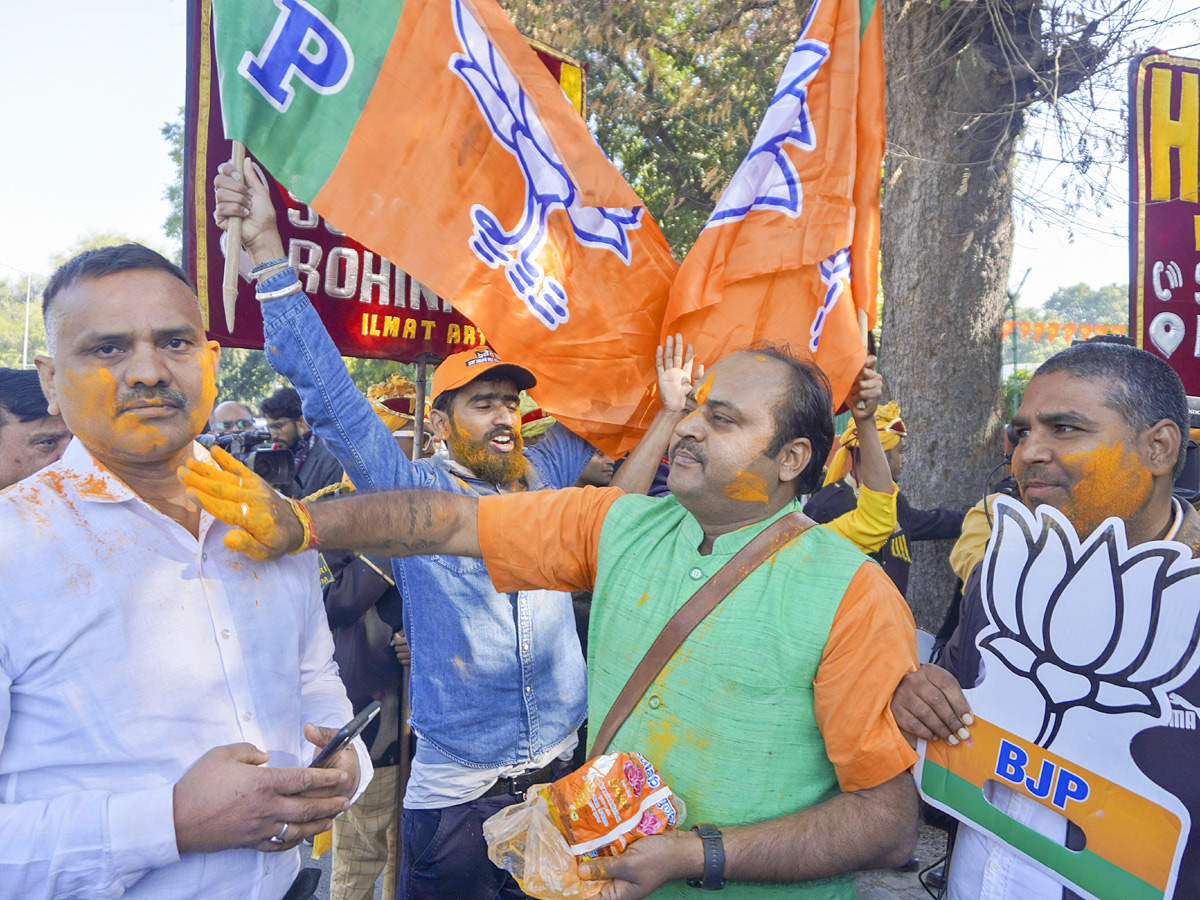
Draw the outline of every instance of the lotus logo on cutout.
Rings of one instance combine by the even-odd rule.
[[[238,67],[238,72],[251,82],[267,101],[279,112],[286,112],[295,96],[292,80],[296,76],[318,94],[335,94],[346,84],[353,69],[354,57],[348,40],[325,16],[304,0],[274,0],[281,11],[271,32],[258,55],[247,51]]]
[[[999,554],[989,552],[984,573],[983,603],[993,626],[978,643],[1012,671],[1031,680],[1043,698],[1042,725],[1034,743],[1047,748],[1054,742],[1069,711],[1084,708],[1104,713],[1139,713],[1162,719],[1170,708],[1169,691],[1185,682],[1196,669],[1200,632],[1200,598],[1195,587],[1195,565],[1180,544],[1151,543],[1129,548],[1110,519],[1081,542],[1061,512],[1047,506],[1038,507],[1037,516],[1019,505],[1001,499],[996,505],[996,545],[1008,545],[1003,566],[992,564]]]

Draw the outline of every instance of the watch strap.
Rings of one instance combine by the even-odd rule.
[[[717,891],[724,887],[724,876],[725,856],[721,831],[715,826],[709,823],[702,823],[691,828],[698,834],[702,842],[704,858],[703,874],[701,878],[691,878],[686,881],[687,886],[707,891]]]

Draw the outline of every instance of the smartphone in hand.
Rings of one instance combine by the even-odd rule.
[[[379,713],[381,709],[380,701],[373,701],[337,732],[312,760],[310,767],[324,768],[330,766],[335,755],[343,749],[357,736],[363,731],[366,727]]]

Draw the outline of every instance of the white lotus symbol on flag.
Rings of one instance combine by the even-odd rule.
[[[1058,735],[1065,715],[1077,707],[1108,713],[1142,713],[1159,719],[1169,707],[1168,693],[1188,680],[1200,664],[1200,567],[1184,544],[1157,541],[1128,548],[1122,522],[1110,518],[1081,543],[1064,514],[1044,504],[1034,513],[1018,503],[1000,497],[995,504],[995,527],[982,572],[983,603],[992,625],[980,635],[979,646],[1016,673],[1030,680],[1046,702],[1036,743],[1048,748]]]
[[[820,5],[819,0],[811,8],[770,105],[758,130],[752,147],[722,194],[705,228],[742,220],[750,210],[773,210],[795,218],[801,214],[803,194],[802,185],[795,165],[784,148],[790,145],[809,152],[816,147],[816,134],[808,104],[808,86],[830,55],[829,46],[821,41],[808,39],[806,35]]]
[[[576,240],[586,246],[608,249],[629,266],[633,254],[627,231],[640,227],[643,208],[585,207],[580,201],[579,193],[524,91],[468,8],[459,0],[453,0],[453,22],[464,52],[451,55],[450,68],[467,84],[494,137],[516,158],[525,181],[525,204],[521,219],[513,229],[506,229],[489,209],[477,203],[471,209],[475,229],[469,245],[477,257],[491,268],[504,268],[509,285],[541,323],[552,331],[569,319],[568,296],[559,280],[545,271],[535,258],[546,242],[548,214],[555,209],[563,209],[569,217]]]

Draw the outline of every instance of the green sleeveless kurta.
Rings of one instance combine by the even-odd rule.
[[[813,527],[749,575],[687,639],[616,735],[609,750],[643,752],[687,804],[687,827],[706,821],[724,827],[774,819],[827,800],[840,790],[813,713],[813,683],[840,599],[865,556],[826,528]],[[647,649],[671,616],[725,562],[776,519],[799,508],[793,502],[773,517],[717,539],[711,556],[697,553],[704,534],[695,519],[676,501],[627,496],[615,501],[603,524],[589,634],[589,707],[594,732]],[[798,897],[837,900],[856,897],[852,874],[833,879],[799,885],[727,883],[724,898]],[[677,881],[651,895],[656,898],[696,898],[698,892]],[[607,648],[600,658],[594,648]]]

